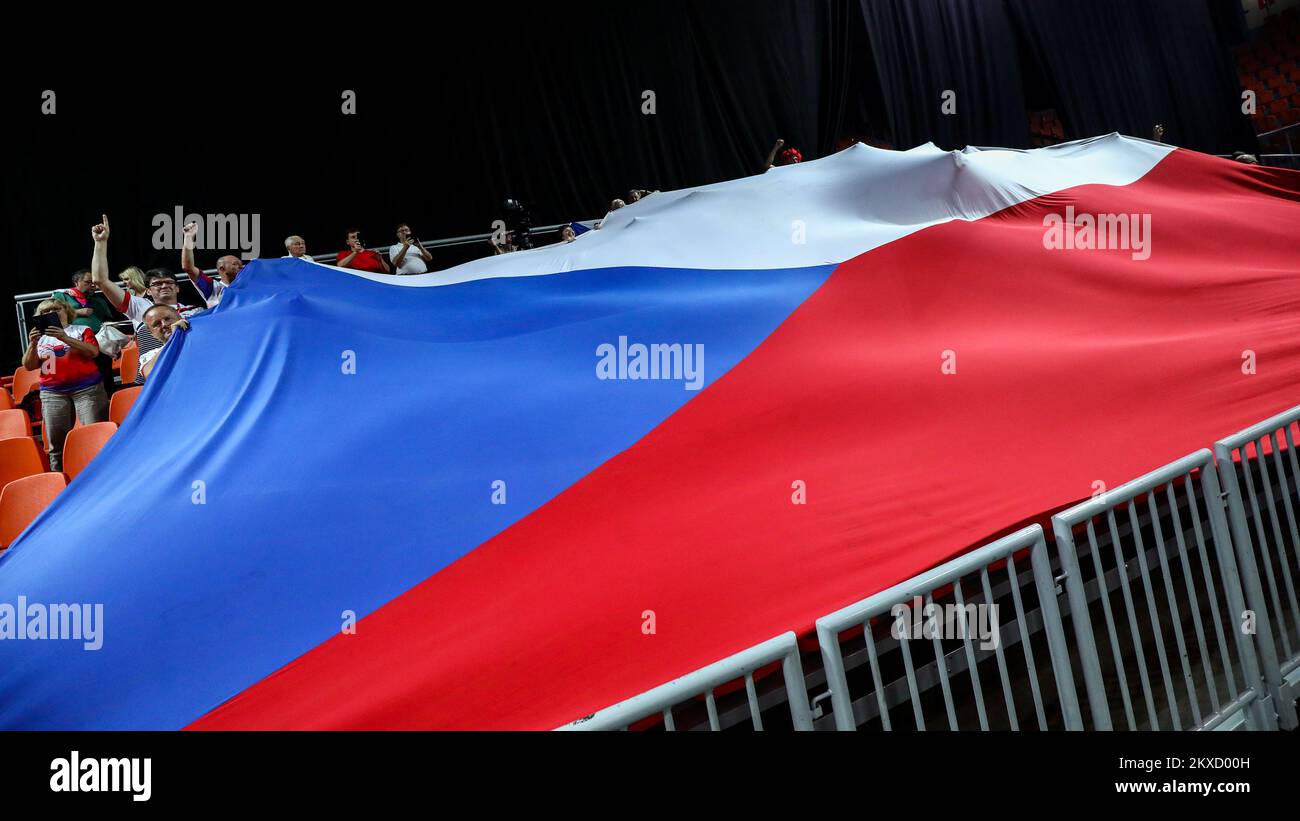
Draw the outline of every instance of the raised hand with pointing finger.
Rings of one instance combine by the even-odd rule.
[[[108,241],[110,230],[108,217],[102,214],[102,222],[92,227],[92,238],[97,243],[102,243]]]

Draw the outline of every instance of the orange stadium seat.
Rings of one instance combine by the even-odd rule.
[[[32,434],[31,422],[25,411],[18,409],[0,411],[0,439],[25,437],[30,438]]]
[[[128,414],[144,386],[135,386],[119,390],[114,393],[110,401],[109,417],[111,422],[120,426]]]
[[[0,390],[0,410],[6,410],[13,409],[15,406],[11,396],[7,390]]]
[[[15,404],[21,403],[24,397],[33,389],[39,386],[40,373],[39,369],[30,371],[20,365],[15,371],[12,389],[12,394]]]
[[[0,548],[7,548],[68,484],[63,474],[46,472],[24,477],[8,483],[0,492]]]
[[[64,472],[70,482],[88,465],[117,430],[117,424],[111,421],[95,423],[87,426],[75,428],[68,434],[64,444],[62,460]]]
[[[46,471],[46,466],[41,457],[41,453],[34,440],[29,437],[17,437],[19,438],[0,439],[0,488],[12,481]]]
[[[125,386],[134,383],[137,374],[139,355],[139,350],[137,345],[133,342],[121,350],[121,363],[120,367],[121,383]]]

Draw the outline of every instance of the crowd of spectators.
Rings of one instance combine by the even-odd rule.
[[[127,339],[114,325],[118,314],[127,317],[139,358],[133,384],[143,385],[163,349],[177,329],[188,329],[188,318],[219,305],[223,295],[242,270],[242,259],[230,254],[217,259],[213,278],[195,264],[196,224],[184,225],[179,268],[195,287],[198,300],[182,301],[180,280],[170,269],[127,267],[115,279],[110,276],[107,255],[110,228],[107,216],[91,229],[94,249],[90,268],[79,269],[71,275],[71,286],[38,303],[21,365],[29,371],[39,370],[39,398],[44,437],[51,470],[60,470],[63,440],[76,422],[86,425],[107,419],[109,396],[114,389],[113,356]],[[428,273],[433,256],[405,222],[395,228],[395,241],[384,251],[366,247],[359,229],[347,230],[343,249],[335,254],[337,267],[378,274],[415,275]],[[760,174],[776,166],[802,162],[802,153],[778,138],[758,170]],[[520,238],[514,230],[494,232],[489,242],[497,255],[531,247],[528,227]],[[285,257],[314,263],[302,236],[294,235],[285,238]],[[571,243],[583,232],[600,229],[603,219],[590,227],[576,222],[559,226],[557,241]],[[610,213],[658,192],[635,188],[609,202]],[[1162,143],[1165,133],[1163,124],[1154,125],[1151,140]],[[1238,151],[1233,160],[1256,165],[1257,157]],[[1057,130],[1051,138],[1065,136]]]
[[[37,305],[21,364],[28,371],[39,371],[39,404],[43,438],[51,471],[62,470],[62,447],[69,431],[78,422],[84,426],[108,420],[109,396],[114,388],[113,357],[127,338],[114,324],[119,313],[130,323],[140,359],[134,384],[142,384],[175,328],[188,328],[187,318],[217,305],[225,288],[234,281],[243,264],[238,257],[227,255],[217,260],[217,278],[209,278],[194,263],[195,225],[186,225],[181,256],[181,269],[190,275],[203,304],[181,302],[179,278],[169,269],[127,267],[116,280],[109,273],[107,251],[111,228],[106,216],[91,229],[93,249],[90,267],[73,272],[70,288],[59,290]]]
[[[197,224],[183,226],[178,276],[171,269],[128,267],[115,277],[109,273],[108,246],[111,229],[107,215],[91,229],[93,248],[91,266],[74,271],[69,284],[38,304],[31,322],[21,367],[39,372],[39,411],[29,402],[28,406],[42,418],[42,433],[51,471],[61,471],[63,442],[74,425],[107,421],[110,395],[115,389],[144,384],[175,330],[189,328],[188,319],[219,305],[226,289],[235,281],[244,264],[238,256],[224,254],[215,263],[215,276],[208,275],[196,262]],[[367,248],[358,229],[345,232],[345,246],[333,260],[338,267],[383,274],[412,275],[427,273],[434,258],[406,222],[395,228],[395,242],[382,249]],[[135,376],[127,375],[123,385],[115,385],[114,354],[133,343],[139,354]],[[302,236],[294,235],[285,239],[285,257],[314,263]],[[572,241],[578,233],[574,226],[564,225],[559,233],[559,241]],[[187,297],[181,292],[186,275],[195,290]],[[130,335],[117,329],[129,323]]]
[[[213,278],[195,263],[197,225],[184,225],[179,269],[193,285],[198,299],[182,298],[180,278],[168,268],[126,268],[114,279],[110,274],[107,252],[111,230],[107,215],[92,228],[93,251],[90,267],[73,272],[70,286],[38,304],[21,365],[28,370],[39,370],[40,412],[51,471],[61,470],[63,441],[76,422],[86,425],[107,420],[110,393],[115,389],[112,355],[132,341],[138,351],[138,366],[132,384],[143,385],[159,356],[177,329],[188,329],[188,319],[220,304],[224,293],[242,271],[242,259],[228,254],[217,259]],[[433,257],[406,222],[396,225],[394,242],[385,251],[367,247],[356,228],[345,232],[344,247],[334,255],[337,267],[377,274],[414,275],[428,273]],[[532,246],[513,231],[496,232],[489,241],[497,255]],[[302,236],[292,235],[285,239],[285,257],[314,263]],[[784,142],[778,139],[763,169],[803,159],[792,147],[777,155]],[[658,192],[635,188],[610,202],[610,213]],[[573,242],[590,227],[576,222],[559,226],[556,239],[561,243]],[[130,324],[133,340],[115,328],[119,313]]]

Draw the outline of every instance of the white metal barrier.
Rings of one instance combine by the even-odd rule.
[[[1300,680],[1300,460],[1296,455],[1300,407],[1293,408],[1179,459],[1051,517],[1058,562],[1054,565],[1041,526],[1030,526],[815,621],[825,678],[836,729],[852,730],[871,721],[892,730],[894,710],[908,704],[915,729],[927,729],[926,702],[943,706],[949,729],[960,730],[968,719],[986,730],[996,725],[1020,730],[1030,700],[1038,729],[1115,729],[1112,713],[1122,711],[1126,729],[1229,730],[1295,729]],[[784,672],[784,697],[794,729],[811,729],[813,724],[796,636],[789,632],[561,728],[621,729],[661,712],[665,729],[675,730],[674,706],[704,696],[709,729],[723,729],[713,690],[744,678],[751,723],[762,730],[762,707],[752,673],[779,660]],[[983,607],[995,613],[1009,603],[1015,620],[995,620],[997,640],[971,633],[971,614]],[[1002,697],[996,713],[986,695],[980,666],[996,669]],[[970,697],[958,704],[953,692],[968,678]],[[1075,663],[1088,696],[1080,705]],[[1015,655],[1017,660],[1017,678],[1008,672]],[[968,577],[979,577],[968,589],[961,584]]]
[[[1037,726],[1044,731],[1054,725],[1076,730],[1082,726],[1056,602],[1055,588],[1041,526],[1033,525],[820,619],[815,622],[837,729],[850,731],[869,720],[878,720],[882,729],[892,729],[891,709],[900,705],[890,697],[905,690],[916,730],[928,728],[923,693],[939,684],[948,728],[956,731],[975,719],[984,731],[993,725],[1018,730],[1029,704],[1017,705],[1017,694],[1024,696],[1022,681],[1027,678]],[[866,693],[855,703],[845,662],[845,648],[860,643],[865,652],[871,678],[858,686]],[[976,716],[959,715],[953,691],[967,677]],[[980,666],[991,667],[995,660],[1001,700],[985,697],[994,686],[981,679]],[[1039,626],[1046,635],[1046,652],[1034,653],[1032,637]],[[887,651],[902,668],[901,677],[891,679],[884,662]],[[1014,683],[1008,670],[1009,660],[1025,673]],[[973,619],[993,627],[992,633],[972,629]],[[1045,655],[1051,663],[1050,677],[1039,670]],[[998,615],[1008,603],[1015,619]],[[969,596],[962,582],[971,576]],[[1010,652],[1018,644],[1020,654]]]
[[[848,731],[872,722],[888,731],[906,704],[916,729],[927,728],[926,702],[936,711],[941,703],[949,729],[1006,727],[1019,730],[1032,710],[1038,729],[1116,729],[1112,713],[1123,715],[1125,729],[1294,729],[1300,683],[1300,458],[1296,456],[1300,406],[1202,449],[1053,516],[1056,563],[1039,526],[1028,527],[816,621],[823,668],[809,676],[829,687],[813,704],[829,695],[835,728]],[[785,681],[772,703],[787,702],[795,729],[813,728],[796,636],[787,633],[560,729],[623,729],[659,712],[665,729],[675,729],[674,706],[704,696],[709,728],[722,729],[714,689],[742,678],[752,724],[762,730],[762,710],[753,672],[780,660]],[[1015,618],[996,619],[998,639],[990,644],[971,629],[972,611],[1010,607]],[[994,669],[1002,699],[989,699],[991,675]],[[1081,705],[1077,692],[1080,679],[1088,698]],[[959,683],[968,689],[964,700],[954,697]]]
[[[1275,703],[1279,725],[1285,729],[1297,728],[1296,698],[1300,696],[1300,607],[1297,603],[1296,581],[1300,576],[1300,534],[1297,527],[1297,510],[1300,506],[1300,464],[1297,460],[1295,427],[1300,419],[1300,408],[1294,408],[1217,442],[1214,449],[1221,481],[1226,493],[1230,522],[1248,605],[1256,615],[1256,637],[1265,680]]]
[[[705,700],[709,729],[722,730],[715,690],[725,684],[743,679],[752,725],[755,730],[763,730],[763,723],[754,672],[777,662],[781,663],[784,690],[792,727],[796,730],[812,730],[812,725],[797,641],[794,633],[787,632],[706,667],[559,728],[563,730],[610,730],[625,729],[645,718],[660,714],[666,731],[676,730],[674,707],[702,696]]]
[[[1118,695],[1128,729],[1230,729],[1243,722],[1253,730],[1276,727],[1252,639],[1240,625],[1245,606],[1212,454],[1203,449],[1053,516],[1053,527],[1069,600],[1069,609],[1094,729],[1112,729],[1111,704]],[[1104,622],[1109,648],[1109,667],[1103,668],[1094,632],[1094,620]],[[1102,590],[1100,613],[1089,609],[1086,585]],[[1136,706],[1130,690],[1134,671],[1140,684],[1142,702]],[[1120,601],[1113,601],[1111,575],[1119,580]],[[1114,673],[1115,687],[1106,686],[1105,673]],[[1116,623],[1123,616],[1128,630]],[[1123,526],[1116,514],[1123,511]]]

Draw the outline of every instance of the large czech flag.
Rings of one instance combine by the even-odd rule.
[[[131,416],[94,461],[0,559],[0,727],[17,728],[555,728],[787,630],[806,633],[817,618],[937,564],[1014,525],[1141,474],[1300,401],[1300,173],[1245,165],[1113,135],[1041,150],[883,151],[864,146],[745,179],[655,195],[617,211],[573,242],[488,259],[413,278],[364,275],[294,260],[260,260],[247,267],[216,309],[170,341]],[[77,640],[32,637],[26,607],[103,605],[97,649]]]

